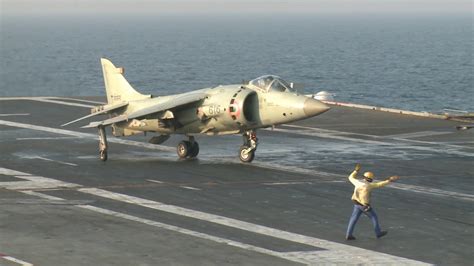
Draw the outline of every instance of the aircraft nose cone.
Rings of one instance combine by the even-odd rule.
[[[305,100],[304,105],[304,112],[308,117],[315,116],[319,114],[323,113],[329,110],[330,108],[325,104],[319,101],[312,98],[309,98]]]

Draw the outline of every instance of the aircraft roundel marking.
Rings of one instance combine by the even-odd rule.
[[[229,114],[232,116],[239,117],[240,113],[240,108],[238,103],[235,99],[229,106]]]

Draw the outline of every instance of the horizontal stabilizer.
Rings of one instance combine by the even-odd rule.
[[[106,114],[111,111],[113,111],[119,109],[128,105],[128,103],[124,102],[126,103],[122,103],[110,106],[100,106],[98,109],[96,106],[95,110],[99,110],[93,113],[77,119],[69,122],[62,125],[60,126],[63,127],[69,125],[88,118],[92,117],[97,115]]]
[[[90,128],[102,126],[107,126],[116,123],[128,120],[132,118],[129,118],[125,115],[120,115],[115,117],[101,121],[92,122],[89,124],[85,126],[81,127],[82,128]]]

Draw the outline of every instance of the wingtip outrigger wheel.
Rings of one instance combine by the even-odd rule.
[[[103,126],[99,126],[98,128],[99,136],[99,158],[101,161],[105,161],[108,159],[107,148],[107,140],[106,136],[105,129]]]
[[[256,136],[256,132],[252,130],[253,131],[248,131],[243,134],[243,138],[244,144],[240,147],[239,156],[240,160],[247,163],[252,162],[255,156],[255,152],[257,148],[258,144],[258,139]]]
[[[108,158],[108,155],[106,150],[102,150],[104,151],[100,151],[99,154],[99,158],[100,160],[105,162]]]

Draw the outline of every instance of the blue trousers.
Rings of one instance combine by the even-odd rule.
[[[366,212],[364,212],[364,207],[360,205],[354,204],[354,206],[352,214],[350,218],[346,234],[346,237],[351,236],[353,236],[353,232],[356,224],[358,220],[362,213],[366,214],[371,220],[373,224],[376,236],[379,236],[381,232],[380,226],[378,220],[378,218],[373,208],[370,208],[370,210]]]

